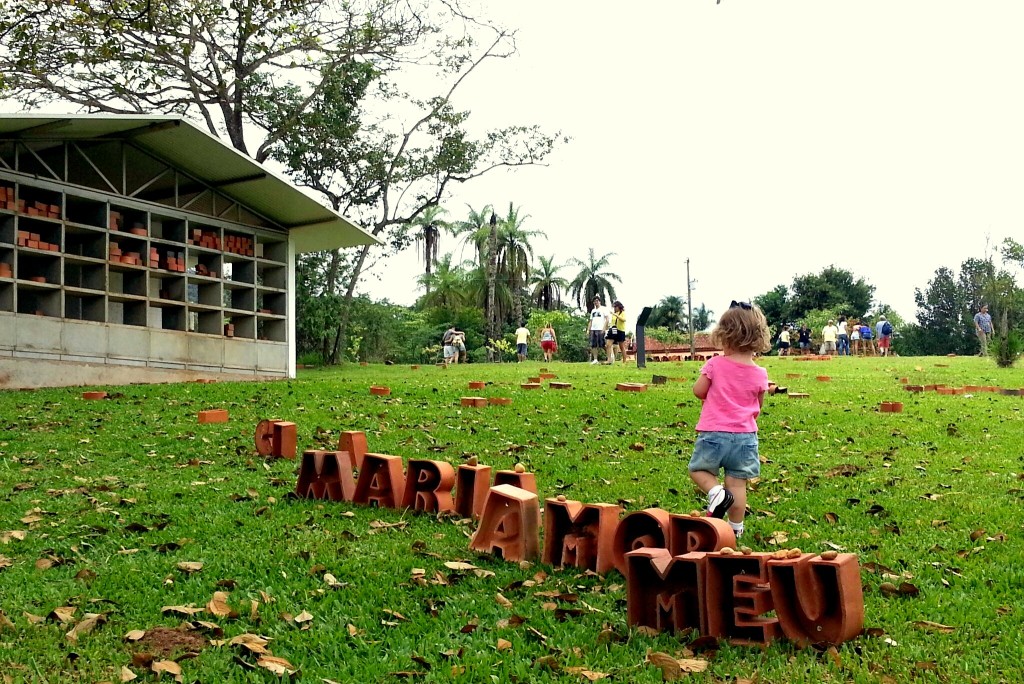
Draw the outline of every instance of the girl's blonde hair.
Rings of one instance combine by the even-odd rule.
[[[725,349],[741,352],[763,352],[771,349],[771,337],[765,316],[759,307],[750,304],[733,302],[732,306],[722,315],[711,335],[712,343]]]

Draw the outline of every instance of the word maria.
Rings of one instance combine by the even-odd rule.
[[[454,467],[443,461],[410,458],[404,470],[401,457],[369,453],[364,432],[344,432],[335,451],[311,450],[303,452],[295,494],[302,497],[435,513],[449,512],[480,520],[469,548],[513,561],[540,560],[557,568],[570,567],[605,573],[615,568],[627,579],[627,616],[630,624],[665,631],[691,631],[744,644],[761,644],[784,637],[799,643],[841,643],[863,632],[864,612],[858,557],[829,551],[822,556],[792,550],[769,553],[737,553],[735,535],[725,520],[670,513],[658,508],[623,514],[621,506],[610,504],[586,504],[560,496],[544,500],[542,547],[540,503],[534,475],[521,468],[492,472],[491,467],[474,463]]]

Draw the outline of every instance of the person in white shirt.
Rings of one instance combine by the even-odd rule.
[[[845,316],[840,316],[837,323],[838,334],[837,345],[838,355],[850,355],[850,340],[847,327],[847,320]]]
[[[518,361],[521,362],[526,361],[528,349],[528,342],[530,335],[530,330],[523,325],[522,325],[515,331],[516,339]]]
[[[833,319],[829,319],[827,324],[822,331],[824,347],[824,352],[829,355],[836,355],[836,344],[838,336],[838,329]]]
[[[605,332],[609,325],[610,318],[610,314],[607,308],[602,306],[600,297],[595,297],[592,303],[593,307],[589,313],[587,329],[592,360],[591,364],[599,364],[599,350],[604,347],[605,341]]]

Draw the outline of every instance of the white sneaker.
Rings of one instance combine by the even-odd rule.
[[[590,363],[591,365],[595,365],[599,363],[600,362],[596,359],[593,359]]]

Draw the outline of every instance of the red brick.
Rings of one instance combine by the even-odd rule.
[[[647,391],[647,385],[642,383],[617,383],[615,389],[618,391],[639,392],[643,392]]]
[[[198,418],[199,423],[224,423],[228,422],[229,416],[227,409],[214,409],[210,410],[199,411]]]
[[[377,396],[386,396],[390,395],[390,388],[382,386],[370,386],[370,394]]]
[[[87,391],[82,393],[82,398],[88,400],[97,400],[104,399],[108,396],[107,392],[101,391]]]

